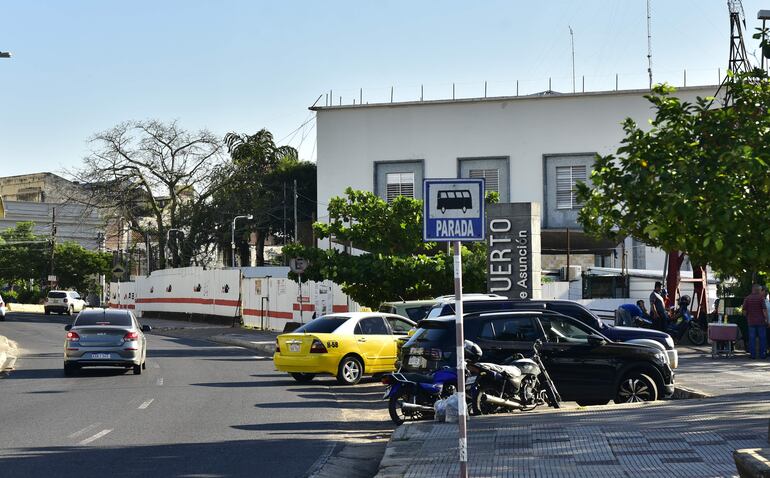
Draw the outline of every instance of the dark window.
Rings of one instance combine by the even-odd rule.
[[[332,333],[350,318],[348,317],[330,317],[326,318],[322,317],[314,320],[296,329],[293,333]]]
[[[75,327],[86,326],[132,326],[132,317],[128,314],[104,313],[95,312],[93,313],[81,313],[77,318],[74,324]]]
[[[540,319],[547,338],[549,342],[565,343],[588,343],[588,336],[595,333],[595,331],[574,319],[566,317],[548,316],[544,316]]]
[[[507,318],[497,318],[485,322],[480,333],[479,338],[490,340],[505,341],[533,341],[537,339],[539,335],[532,321],[529,317],[511,317]]]
[[[402,335],[408,333],[408,331],[412,329],[413,326],[410,323],[400,319],[392,317],[388,317],[386,320],[388,321],[394,333]]]
[[[432,306],[428,305],[424,306],[412,307],[405,309],[407,316],[412,320],[416,322],[425,318],[426,318],[428,312]]]
[[[48,293],[48,298],[54,298],[58,299],[67,297],[67,293],[65,292],[52,291]]]
[[[356,326],[355,331],[355,335],[391,335],[382,317],[376,316],[378,317],[367,317],[360,320]]]
[[[424,321],[420,324],[420,328],[416,331],[411,340],[418,342],[427,342],[436,343],[437,345],[450,340],[454,341],[455,331],[454,326],[454,322],[450,321]]]

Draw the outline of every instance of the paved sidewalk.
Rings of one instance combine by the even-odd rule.
[[[770,414],[770,361],[750,360],[746,354],[738,353],[735,357],[711,359],[710,347],[680,347],[680,367],[676,371],[676,387],[714,398],[666,401],[636,405],[614,405],[576,408],[573,403],[561,410],[543,409],[532,412],[471,418],[469,422],[469,450],[472,476],[561,477],[580,477],[673,476],[692,477],[737,476],[732,454],[735,449],[768,447],[768,418]],[[457,475],[457,426],[423,422],[405,425],[396,430],[386,451],[378,476],[441,477]]]
[[[8,339],[4,336],[0,336],[0,377],[14,368],[16,362],[19,356],[19,351],[18,344],[14,341]]]
[[[469,448],[470,474],[474,477],[637,477],[704,477],[733,476],[737,474],[732,455],[734,449],[767,447],[767,438],[770,393],[735,395],[709,399],[669,401],[635,405],[615,405],[563,411],[554,410],[473,418],[469,422]],[[457,475],[457,425],[419,422],[402,426],[393,435],[380,466],[379,477],[445,477]]]

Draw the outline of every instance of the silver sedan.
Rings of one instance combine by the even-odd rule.
[[[146,340],[143,332],[149,332],[152,328],[146,325],[140,326],[132,311],[108,309],[88,309],[81,312],[72,324],[65,327],[67,332],[64,347],[64,374],[71,377],[79,368],[89,366],[104,366],[132,368],[135,375],[141,374],[146,365]]]

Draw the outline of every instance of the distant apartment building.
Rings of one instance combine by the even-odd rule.
[[[77,184],[50,172],[43,172],[30,174],[0,177],[0,196],[5,201],[31,202],[42,203],[64,203],[79,189]]]

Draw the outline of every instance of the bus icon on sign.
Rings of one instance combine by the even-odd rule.
[[[438,193],[436,207],[438,209],[444,214],[447,210],[462,210],[464,214],[469,209],[473,209],[473,203],[470,190],[440,190]]]

